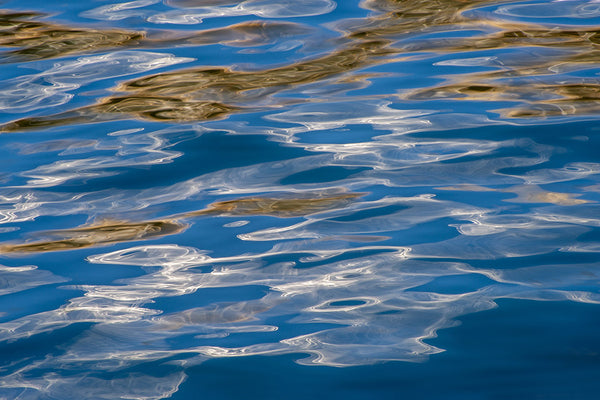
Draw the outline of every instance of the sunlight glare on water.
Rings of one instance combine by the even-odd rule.
[[[364,398],[489,399],[512,398],[592,399],[598,394],[600,313],[600,131],[600,3],[592,0],[349,0],[162,0],[50,2],[5,0],[0,11],[0,155],[3,159],[0,177],[0,399],[115,399]]]

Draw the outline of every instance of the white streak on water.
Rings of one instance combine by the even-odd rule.
[[[218,6],[195,8],[180,10],[173,10],[161,13],[155,13],[147,18],[148,22],[160,24],[199,24],[206,18],[243,16],[250,15],[266,18],[282,18],[305,17],[325,14],[329,13],[335,9],[336,3],[330,0],[311,0],[299,2],[290,0],[276,0],[272,1],[256,0],[247,0],[232,6]],[[94,17],[100,19],[111,19],[115,18],[113,13],[105,13],[93,13]]]
[[[68,102],[74,97],[70,92],[95,81],[107,79],[134,74],[181,63],[193,61],[193,58],[181,57],[176,57],[170,54],[139,51],[118,51],[96,56],[80,57],[72,61],[66,61],[54,62],[51,67],[48,67],[49,62],[38,63],[33,65],[44,72],[28,75],[23,75],[3,81],[0,87],[0,112],[21,113],[58,106]]]
[[[11,267],[0,265],[0,296],[18,292],[45,285],[63,282],[66,282],[68,279],[55,275],[48,271],[38,269],[36,266],[31,265],[16,267]]]
[[[111,21],[120,20],[132,17],[144,17],[148,14],[148,10],[139,10],[144,7],[161,2],[161,0],[134,0],[134,1],[110,4],[98,7],[81,13],[81,16],[92,19],[107,20]]]

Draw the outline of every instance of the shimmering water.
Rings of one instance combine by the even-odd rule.
[[[600,54],[600,5],[597,1],[389,0],[137,0],[119,3],[114,0],[51,1],[4,0],[0,17],[0,180],[0,399],[497,399],[597,399],[600,388]]]

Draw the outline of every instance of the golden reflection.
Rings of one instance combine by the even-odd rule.
[[[245,47],[262,45],[273,42],[278,39],[289,36],[303,35],[312,32],[311,28],[298,24],[289,22],[257,21],[251,21],[236,24],[221,28],[209,29],[196,32],[192,35],[181,39],[177,39],[176,43],[181,42],[198,45],[205,44],[225,43],[230,46],[236,46]]]
[[[60,126],[68,124],[93,122],[133,117],[144,119],[179,122],[188,122],[220,118],[243,108],[234,104],[243,100],[243,92],[258,89],[292,86],[319,81],[366,65],[371,62],[373,57],[387,54],[391,51],[385,49],[387,42],[381,41],[369,41],[319,58],[286,66],[259,71],[235,71],[228,68],[199,68],[153,75],[133,80],[122,85],[116,90],[131,93],[126,96],[114,96],[103,100],[97,104],[58,114],[42,117],[25,118],[11,122],[0,127],[0,131],[7,132],[34,128]],[[230,103],[210,101],[210,99],[220,98]]]
[[[554,28],[526,22],[506,22],[482,18],[469,18],[468,11],[484,6],[500,4],[504,1],[480,0],[365,0],[360,5],[375,12],[369,17],[338,22],[334,27],[344,33],[344,37],[333,42],[338,47],[329,54],[273,68],[258,70],[237,70],[226,67],[199,67],[150,75],[125,82],[115,88],[115,94],[93,105],[54,115],[20,119],[0,127],[3,132],[129,118],[175,122],[189,122],[223,118],[234,112],[256,110],[276,93],[287,88],[337,77],[345,79],[344,74],[385,60],[385,56],[433,52],[437,54],[462,53],[504,48],[552,49],[552,57],[530,57],[529,62],[518,61],[511,65],[499,63],[492,72],[446,76],[446,81],[436,86],[400,94],[404,99],[421,100],[456,98],[478,101],[508,101],[522,103],[500,113],[506,118],[592,113],[600,110],[594,83],[568,82],[540,84],[539,78],[558,74],[556,68],[578,69],[596,66],[599,58],[600,29],[593,27],[572,27]],[[39,14],[4,14],[3,21],[8,27],[1,37],[6,46],[25,46],[17,52],[31,53],[41,58],[95,48],[130,45],[156,46],[219,43],[244,46],[267,43],[283,36],[307,33],[310,29],[297,23],[247,22],[226,27],[196,32],[185,37],[152,39],[145,38],[143,33],[86,29],[72,29],[29,20]],[[434,38],[413,36],[428,33],[461,31],[468,30],[475,32],[468,37]],[[209,1],[174,0],[175,5],[190,6],[208,4],[220,5],[223,0]],[[538,78],[536,84],[514,80],[527,77]],[[78,45],[79,38],[86,42],[85,46]],[[286,100],[275,99],[278,106]],[[405,36],[414,40],[402,41]]]
[[[463,16],[463,12],[476,7],[491,4],[498,4],[500,1],[486,0],[365,0],[360,3],[362,7],[382,14],[359,21],[351,21],[339,24],[338,28],[347,32],[349,38],[358,39],[385,37],[429,31],[434,31],[438,28],[453,25],[461,25],[468,22],[474,23]]]
[[[319,193],[312,193],[311,196],[274,198],[264,197],[244,198],[213,203],[205,209],[172,216],[159,220],[136,222],[113,220],[105,220],[86,226],[43,233],[48,239],[28,243],[10,244],[0,244],[0,253],[32,253],[71,250],[94,246],[151,239],[179,233],[185,230],[189,226],[179,220],[204,215],[236,216],[263,215],[285,218],[302,216],[345,207],[353,200],[364,194],[358,193],[341,193],[337,194]]]
[[[208,214],[228,215],[235,216],[258,215],[264,215],[280,217],[296,217],[315,213],[332,209],[342,208],[348,204],[353,200],[363,195],[362,193],[344,193],[336,195],[325,195],[322,197],[302,198],[271,198],[265,197],[247,198],[218,202],[212,204],[206,209],[187,213],[183,215],[189,217]]]
[[[0,47],[18,47],[3,54],[4,61],[25,61],[45,59],[106,49],[128,47],[165,47],[183,45],[203,45],[221,43],[236,46],[255,46],[273,42],[278,38],[309,33],[311,29],[302,25],[289,22],[253,21],[240,23],[225,27],[194,32],[190,35],[172,37],[173,35],[166,32],[149,37],[143,32],[112,29],[102,30],[84,27],[71,27],[39,21],[45,14],[32,12],[28,13],[6,12],[0,11]]]
[[[35,60],[58,57],[74,53],[79,53],[101,49],[137,45],[145,36],[143,32],[135,32],[112,29],[108,30],[99,30],[88,28],[83,29],[73,28],[33,20],[33,18],[40,18],[44,14],[32,13],[0,12],[0,46],[7,47],[16,47],[20,49],[11,51],[2,56],[6,62],[14,58],[26,60]]]
[[[587,83],[579,83],[535,84],[526,82],[498,84],[485,80],[480,81],[471,81],[448,85],[443,85],[433,88],[413,91],[402,96],[407,99],[419,100],[440,99],[446,99],[476,101],[518,101],[525,104],[513,107],[495,110],[504,117],[511,118],[519,118],[587,114],[595,113],[600,111],[600,83],[593,82]]]
[[[506,1],[416,0],[367,0],[362,3],[366,8],[383,12],[381,16],[372,18],[366,23],[351,23],[347,34],[353,38],[389,37],[393,35],[412,34],[416,32],[434,32],[440,29],[469,29],[482,32],[473,36],[447,39],[423,39],[410,42],[402,48],[406,51],[433,51],[439,54],[493,50],[504,48],[528,48],[534,53],[539,49],[553,50],[561,53],[540,57],[530,57],[529,62],[517,61],[515,65],[497,65],[498,70],[492,72],[445,76],[446,81],[437,86],[403,93],[400,97],[411,100],[457,99],[475,101],[507,101],[525,103],[506,109],[498,110],[504,118],[520,118],[588,114],[594,114],[600,111],[597,79],[590,82],[567,82],[539,84],[540,78],[578,69],[595,68],[600,60],[600,30],[597,26],[589,27],[548,27],[531,23],[469,19],[464,16],[465,11],[488,5],[496,5]],[[513,78],[534,78],[539,81],[534,84]]]
[[[350,70],[366,65],[372,57],[391,53],[385,49],[386,41],[369,41],[333,53],[316,59],[296,63],[277,68],[255,71],[235,71],[228,68],[201,68],[158,74],[130,81],[118,88],[120,90],[140,94],[148,94],[166,96],[202,96],[206,89],[212,89],[217,92],[221,91],[230,96],[236,93],[254,89],[260,89],[279,86],[297,85],[319,81]]]
[[[109,220],[87,226],[69,229],[46,232],[48,236],[58,238],[22,244],[10,244],[0,245],[0,253],[28,253],[58,251],[76,249],[105,244],[149,239],[177,233],[185,229],[186,225],[174,220],[162,220],[142,222],[130,222]]]

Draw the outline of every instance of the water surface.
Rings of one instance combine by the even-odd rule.
[[[599,389],[600,172],[598,118],[600,107],[600,6],[596,1],[326,0],[190,0],[82,1],[66,4],[28,0],[3,2],[0,12],[0,155],[2,159],[0,197],[0,399],[236,399],[243,398],[594,399]]]

